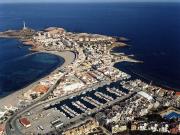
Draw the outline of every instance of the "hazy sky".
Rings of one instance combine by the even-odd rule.
[[[134,2],[138,2],[136,1],[141,2],[141,1],[144,2],[180,2],[180,0],[0,0],[0,3],[14,3],[21,2],[25,3],[30,2],[123,2],[121,1],[125,2],[129,2],[131,1]]]

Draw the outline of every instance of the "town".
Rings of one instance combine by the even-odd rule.
[[[175,91],[166,89],[133,77],[129,74],[114,67],[115,63],[127,61],[128,62],[142,63],[142,62],[126,55],[116,55],[111,51],[113,47],[122,47],[127,45],[124,38],[118,38],[96,34],[66,32],[64,28],[51,27],[44,30],[35,32],[24,25],[24,29],[19,32],[21,35],[16,34],[24,44],[32,46],[31,50],[36,53],[41,52],[51,53],[64,58],[65,62],[63,66],[59,67],[49,75],[39,80],[20,94],[16,105],[12,106],[4,106],[0,108],[0,135],[6,134],[9,135],[43,135],[47,134],[52,135],[60,134],[65,135],[116,135],[129,133],[132,134],[160,134],[164,133],[169,134],[178,134],[180,131],[180,93]],[[4,35],[8,37],[10,35]]]

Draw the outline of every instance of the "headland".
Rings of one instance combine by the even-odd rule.
[[[105,134],[113,134],[118,132],[128,130],[127,123],[135,124],[135,119],[144,116],[155,110],[162,109],[166,106],[170,107],[171,106],[178,108],[178,104],[179,98],[175,92],[166,90],[152,84],[148,84],[137,78],[132,80],[130,75],[112,66],[116,63],[125,61],[143,63],[124,54],[113,54],[111,51],[113,47],[121,46],[125,46],[128,44],[121,42],[128,40],[125,38],[120,38],[96,34],[67,32],[64,28],[51,27],[41,31],[35,31],[24,27],[23,30],[17,31],[8,31],[0,34],[0,37],[17,38],[28,45],[32,45],[31,51],[51,53],[63,57],[65,61],[64,65],[58,68],[47,76],[18,92],[9,96],[1,105],[5,105],[5,103],[10,103],[10,98],[15,99],[11,107],[4,107],[6,111],[13,111],[14,114],[10,115],[7,120],[2,122],[5,126],[5,131],[7,135],[16,134],[20,135],[27,134],[43,134],[54,133],[68,135],[71,133],[78,134],[88,132],[92,133],[92,129],[100,128]],[[7,114],[5,111],[1,114]],[[162,123],[155,123],[157,124],[162,125]],[[148,123],[150,127],[151,122]],[[168,125],[166,131],[168,132]],[[82,127],[82,125],[87,125]],[[125,128],[124,130],[120,129]]]

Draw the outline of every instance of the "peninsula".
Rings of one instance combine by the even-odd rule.
[[[143,132],[170,133],[172,128],[170,124],[176,125],[173,128],[178,128],[179,124],[177,121],[168,121],[167,119],[179,118],[179,104],[180,100],[179,93],[161,88],[152,84],[148,84],[137,78],[132,78],[131,75],[124,72],[114,67],[115,63],[124,61],[133,62],[142,62],[134,59],[125,54],[115,54],[111,51],[113,47],[118,47],[126,46],[126,38],[118,38],[97,34],[81,33],[67,32],[65,29],[56,27],[51,27],[41,31],[37,31],[27,28],[24,22],[24,26],[22,30],[11,30],[0,33],[0,37],[5,38],[16,38],[20,40],[26,45],[32,45],[31,51],[51,53],[61,56],[65,59],[65,63],[50,74],[27,87],[3,99],[0,99],[0,129],[2,129],[2,133],[9,135],[42,134],[72,135],[83,134],[103,134],[108,135],[120,133],[124,133],[131,130],[133,132]],[[158,117],[153,120],[149,118],[149,115],[154,115],[155,113]],[[161,121],[158,120],[160,116]]]

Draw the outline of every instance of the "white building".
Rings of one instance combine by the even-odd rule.
[[[7,110],[0,108],[0,118],[2,118],[7,112]]]

